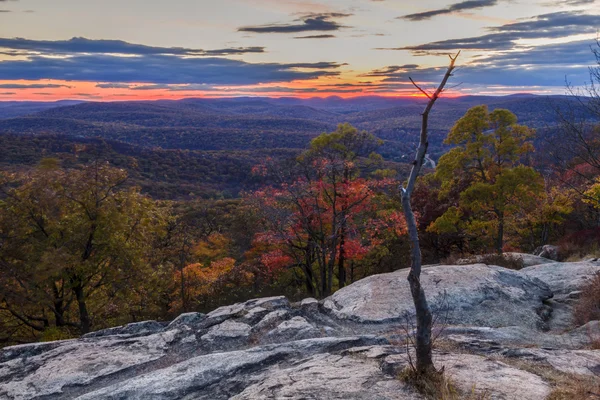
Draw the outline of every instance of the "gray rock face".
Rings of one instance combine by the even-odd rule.
[[[520,271],[530,277],[539,279],[547,283],[556,296],[566,296],[573,292],[581,290],[596,274],[600,273],[600,262],[596,261],[581,261],[583,262],[560,263],[555,263],[531,266]]]
[[[364,279],[344,288],[322,302],[310,298],[293,305],[284,297],[258,299],[219,308],[206,315],[197,313],[183,314],[168,325],[150,321],[95,332],[74,340],[14,346],[0,351],[0,399],[211,399],[420,399],[424,398],[397,378],[400,371],[408,366],[408,358],[403,347],[390,345],[390,341],[406,339],[399,326],[403,314],[412,312],[412,301],[406,280],[406,270]],[[589,261],[580,263],[544,263],[518,271],[480,264],[460,266],[424,267],[422,281],[433,308],[449,310],[450,323],[441,339],[456,351],[434,351],[435,361],[467,397],[472,393],[491,399],[543,399],[550,393],[551,387],[539,376],[514,366],[513,360],[532,362],[556,369],[557,374],[600,376],[600,350],[589,350],[591,336],[596,331],[600,340],[600,320],[579,328],[567,327],[571,308],[583,286],[600,268],[600,263]]]
[[[552,293],[547,285],[539,279],[533,279],[516,271],[508,270],[500,267],[477,264],[466,266],[440,266],[423,268],[421,281],[433,309],[448,310],[449,323],[456,324],[496,327],[526,324],[533,329],[544,322],[539,313],[544,301],[552,297]],[[387,323],[400,320],[402,315],[414,313],[409,285],[406,279],[407,271],[401,270],[396,272],[368,277],[338,291],[324,302],[324,307],[337,317],[364,323]]]
[[[269,337],[273,337],[291,340],[305,339],[315,337],[320,335],[319,331],[304,318],[299,316],[291,319],[292,320],[285,321],[280,324],[274,329],[267,333]]]
[[[199,324],[206,318],[205,314],[194,312],[186,313],[180,315],[167,326],[167,329],[172,329],[183,326],[195,326]]]
[[[210,341],[232,339],[246,338],[250,335],[251,327],[250,325],[244,323],[227,320],[218,325],[212,326],[206,334],[201,336],[201,340]]]

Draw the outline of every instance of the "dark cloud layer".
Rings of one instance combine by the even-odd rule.
[[[334,35],[328,34],[325,34],[321,35],[312,35],[304,36],[294,37],[294,39],[325,39],[336,38],[336,36]]]
[[[591,41],[582,40],[574,42],[539,46],[531,48],[502,53],[497,53],[478,57],[475,61],[459,67],[455,73],[455,81],[471,85],[542,86],[562,87],[565,83],[565,78],[580,85],[588,79],[588,65],[593,65],[594,57],[590,49]],[[437,81],[444,72],[446,68],[422,68],[415,66],[390,66],[372,71],[364,76],[376,76],[385,77],[383,83],[402,83],[409,82],[409,77],[422,81]]]
[[[178,84],[192,83],[207,84],[250,84],[309,79],[340,74],[332,69],[340,67],[336,63],[292,64],[262,63],[255,64],[223,58],[188,58],[160,55],[149,55],[134,57],[123,57],[94,54],[90,55],[79,55],[66,58],[51,58],[40,56],[31,56],[28,60],[0,61],[0,75],[5,79],[15,80],[20,79],[28,80],[51,79],[74,81],[119,82],[144,82]]]
[[[39,40],[32,40],[20,38],[0,38],[0,48],[15,50],[53,54],[85,53],[92,54],[120,54],[143,55],[157,55],[164,54],[168,55],[197,56],[234,55],[248,53],[264,53],[264,47],[246,47],[230,48],[210,50],[185,48],[179,47],[160,47],[134,44],[118,40],[94,40],[81,37],[75,37],[68,40],[51,41]]]
[[[20,56],[20,58],[0,61],[0,75],[6,80],[27,80],[50,79],[73,81],[92,81],[101,82],[107,88],[122,88],[124,83],[144,82],[159,84],[249,84],[309,79],[340,74],[337,70],[344,64],[329,62],[305,63],[251,63],[224,57],[226,56],[264,52],[264,47],[246,47],[208,50],[177,47],[158,47],[136,44],[115,40],[94,40],[83,38],[54,41],[32,40],[17,38],[0,38],[0,48],[7,55]]]
[[[499,0],[468,0],[453,4],[445,8],[438,9],[406,15],[398,18],[413,21],[420,21],[430,19],[440,15],[451,14],[457,12],[479,9],[496,5]]]
[[[53,84],[0,84],[0,89],[35,89],[58,88],[69,88],[71,87],[67,85]]]
[[[319,14],[306,14],[295,20],[294,23],[286,24],[275,24],[256,26],[250,26],[242,27],[237,30],[240,32],[263,33],[295,33],[317,31],[336,31],[345,27],[333,19],[351,16],[351,14],[337,13],[321,13]]]
[[[514,49],[516,40],[525,39],[553,39],[566,37],[573,35],[587,33],[595,33],[600,25],[600,15],[587,14],[579,11],[566,11],[540,15],[533,18],[488,29],[491,33],[480,36],[457,39],[452,39],[399,48],[393,50],[409,50],[418,55],[448,51],[449,52],[460,50],[484,50],[493,51]]]

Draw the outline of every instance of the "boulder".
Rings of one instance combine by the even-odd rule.
[[[600,262],[596,261],[583,261],[579,262],[575,262],[555,263],[531,266],[520,271],[529,277],[538,279],[547,283],[554,294],[565,297],[573,292],[580,291],[596,274],[600,273]]]
[[[291,316],[287,310],[275,310],[264,316],[253,328],[256,331],[260,331],[276,325],[281,322],[289,318]]]
[[[544,323],[543,318],[538,314],[543,307],[543,302],[553,296],[547,284],[542,281],[513,270],[482,264],[465,266],[439,266],[422,268],[421,281],[432,308],[443,317],[447,315],[446,323],[492,327],[520,325],[535,329]],[[401,321],[404,315],[412,315],[414,308],[409,286],[406,278],[408,270],[401,270],[392,273],[370,276],[340,290],[324,301],[323,307],[336,317],[363,323],[388,323]]]
[[[250,334],[252,327],[245,323],[227,320],[219,324],[211,327],[208,332],[201,337],[202,340],[207,341],[212,341],[234,339],[240,339],[247,338]]]
[[[167,327],[167,329],[173,329],[178,328],[182,326],[195,326],[202,322],[206,317],[206,315],[201,313],[195,312],[186,313],[182,314],[172,321]]]
[[[281,339],[294,340],[305,339],[315,337],[320,335],[320,332],[303,317],[298,316],[286,321],[282,322],[274,329],[268,332],[267,336],[274,339],[283,340]]]
[[[506,252],[501,255],[506,259],[510,258],[520,260],[521,267],[526,267],[543,264],[553,263],[553,260],[535,255],[523,253],[511,252]],[[470,265],[478,263],[484,263],[490,265],[494,263],[486,262],[486,258],[494,258],[499,255],[493,254],[488,254],[486,255],[476,255],[471,257],[460,259],[456,261],[456,265]]]
[[[315,312],[317,311],[319,306],[319,302],[317,299],[311,298],[306,298],[301,301],[299,305],[302,310],[309,312]]]
[[[537,256],[556,261],[559,261],[560,255],[560,249],[558,246],[550,245],[545,245],[536,249],[534,253]]]

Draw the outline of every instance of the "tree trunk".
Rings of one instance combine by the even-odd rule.
[[[339,287],[340,289],[344,287],[346,283],[345,257],[345,248],[344,250],[345,242],[345,225],[346,224],[342,225],[340,240],[339,252],[338,271],[338,275]]]
[[[402,204],[407,225],[411,246],[411,269],[407,278],[409,282],[412,297],[415,308],[417,330],[415,335],[416,359],[416,368],[419,373],[425,374],[435,370],[432,358],[432,346],[431,342],[432,322],[432,315],[426,297],[425,293],[421,285],[420,278],[422,262],[422,258],[416,220],[411,207],[411,194],[403,190],[402,199]]]
[[[83,288],[80,283],[73,286],[73,291],[76,297],[77,303],[78,303],[80,324],[80,329],[82,334],[90,332],[91,327],[91,323],[87,307]]]
[[[498,225],[497,236],[495,246],[496,253],[501,255],[503,253],[503,249],[504,225],[504,213],[502,212],[497,213],[498,219]]]
[[[411,79],[412,83],[429,99],[428,103],[422,115],[422,124],[419,144],[408,181],[405,187],[401,187],[402,205],[408,229],[411,246],[411,268],[407,278],[409,283],[415,309],[417,330],[415,338],[416,356],[416,372],[420,374],[427,374],[435,370],[432,358],[431,332],[432,328],[432,315],[420,279],[422,263],[417,223],[411,205],[411,198],[417,178],[425,161],[428,145],[428,119],[430,111],[443,90],[454,69],[455,62],[460,52],[455,57],[451,57],[451,62],[441,83],[432,95],[423,90]]]

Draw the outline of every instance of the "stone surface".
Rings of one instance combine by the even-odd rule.
[[[435,356],[435,361],[439,365],[444,365],[447,374],[463,392],[468,393],[474,392],[481,396],[489,396],[483,398],[510,400],[536,400],[545,399],[551,392],[550,385],[540,377],[532,373],[512,367],[502,362],[474,355],[462,354],[443,354]]]
[[[568,296],[569,293],[581,290],[596,274],[600,273],[600,262],[596,261],[581,261],[583,262],[560,263],[557,262],[546,265],[538,265],[524,268],[521,272],[530,277],[539,279],[547,283],[555,296]]]
[[[61,396],[65,387],[88,385],[99,378],[106,377],[123,372],[133,367],[140,367],[150,362],[158,360],[166,354],[169,345],[174,339],[173,331],[132,339],[127,339],[113,336],[104,338],[73,340],[58,342],[54,346],[41,351],[37,345],[27,345],[20,347],[16,353],[11,349],[4,351],[3,361],[0,365],[0,398],[20,400],[31,399],[42,396]]]
[[[284,296],[258,299],[219,308],[206,315],[195,313],[183,314],[169,324],[149,321],[94,332],[79,339],[8,347],[0,351],[0,399],[211,399],[423,399],[397,378],[400,371],[409,365],[403,345],[407,333],[400,327],[401,315],[412,311],[412,301],[406,280],[406,270],[393,273],[370,277],[350,285],[323,301],[308,299],[291,305]],[[562,374],[600,376],[600,350],[590,350],[591,341],[600,340],[600,321],[593,321],[581,327],[571,327],[573,303],[579,298],[582,288],[600,269],[600,263],[590,260],[578,263],[545,262],[517,271],[481,264],[458,266],[424,267],[422,281],[431,303],[438,311],[447,306],[450,325],[437,325],[436,332],[442,328],[441,348],[433,353],[435,361],[468,398],[472,391],[486,399],[544,399],[551,390],[541,377],[518,368],[515,360],[536,363]],[[530,258],[526,263],[539,263],[539,259]]]
[[[381,341],[372,337],[352,337],[350,338],[327,338],[293,342],[286,344],[198,356],[162,369],[143,374],[123,382],[119,382],[82,395],[76,398],[80,400],[103,399],[181,399],[185,398],[218,400],[231,398],[244,390],[269,378],[284,365],[286,361],[296,359],[305,360],[316,354],[324,354],[357,345],[377,344]],[[318,396],[318,390],[324,387],[316,387],[312,396]]]
[[[289,312],[286,310],[275,310],[266,315],[254,326],[254,330],[259,331],[266,329],[270,327],[275,326],[282,321],[283,321],[289,317]]]
[[[227,320],[219,324],[211,327],[208,332],[201,337],[202,340],[209,341],[232,339],[247,338],[250,334],[251,326],[245,323]]]
[[[197,325],[205,319],[206,315],[202,313],[194,312],[186,313],[180,315],[167,326],[167,329],[173,329],[184,325],[189,326],[193,326]]]
[[[268,336],[272,338],[277,338],[291,340],[305,339],[315,337],[320,335],[319,331],[304,318],[299,316],[293,318],[290,320],[282,322],[274,329],[268,332]]]
[[[454,324],[462,324],[493,327],[523,325],[534,328],[543,322],[538,313],[543,301],[551,297],[552,293],[546,284],[537,279],[531,279],[527,276],[518,272],[499,267],[481,264],[466,266],[440,266],[423,268],[421,280],[432,308],[449,309],[448,322]],[[399,321],[401,315],[413,312],[413,305],[405,269],[396,272],[368,277],[338,291],[324,302],[324,307],[337,317],[364,323],[377,323]]]
[[[535,255],[523,253],[511,252],[507,252],[503,254],[506,257],[516,258],[521,260],[523,267],[526,267],[544,264],[555,263],[553,260]],[[486,256],[484,255],[476,255],[474,256],[457,260],[456,265],[471,265],[477,263],[483,263]],[[491,254],[491,256],[496,256],[495,254]]]

